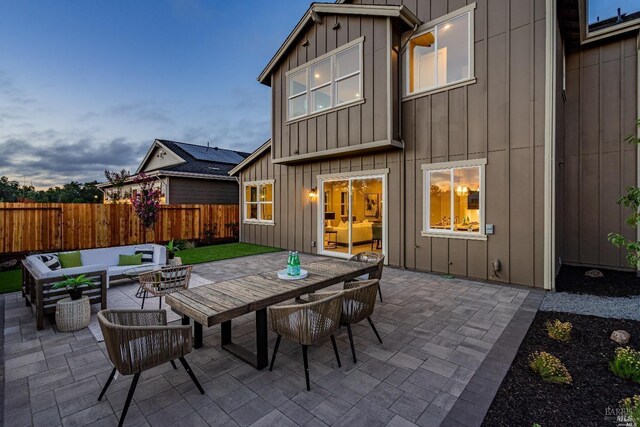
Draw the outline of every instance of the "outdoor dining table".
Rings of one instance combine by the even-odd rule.
[[[278,278],[276,270],[208,284],[187,290],[174,293],[166,296],[166,303],[176,313],[182,317],[182,324],[187,325],[194,320],[194,348],[200,348],[202,344],[202,325],[210,327],[221,323],[221,344],[223,348],[259,370],[268,366],[268,340],[267,307],[277,304],[373,272],[379,267],[375,264],[337,259],[328,259],[306,264],[301,267],[309,272],[305,279],[285,280]],[[256,312],[256,354],[232,342],[231,320],[252,312]]]

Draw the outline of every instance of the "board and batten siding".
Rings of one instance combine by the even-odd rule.
[[[273,101],[272,128],[272,155],[274,159],[286,158],[300,154],[314,153],[339,148],[392,139],[394,135],[388,135],[387,125],[388,119],[387,83],[389,78],[387,63],[390,55],[387,42],[387,18],[381,17],[337,15],[322,15],[322,25],[312,25],[303,33],[274,70],[271,79]],[[364,37],[362,48],[363,58],[361,74],[363,81],[363,102],[339,108],[307,118],[299,118],[287,123],[287,113],[288,95],[286,73],[291,70],[359,38]],[[341,24],[337,30],[332,29],[336,24]],[[306,40],[309,45],[303,46]]]
[[[531,0],[481,0],[476,2],[474,29],[475,69],[477,83],[402,102],[402,135],[406,149],[406,267],[538,287],[543,287],[544,261],[544,82],[545,68],[545,6],[543,1]],[[421,236],[425,192],[421,168],[422,164],[453,161],[486,157],[486,198],[485,223],[494,225],[495,233],[483,241],[426,237]],[[419,1],[404,1],[424,22],[454,11],[472,2],[458,1]],[[501,261],[501,271],[494,277],[491,263],[495,258]]]
[[[364,175],[369,171],[389,168],[388,179],[387,205],[388,213],[388,261],[390,265],[402,267],[401,228],[402,215],[401,202],[401,191],[397,191],[401,185],[401,151],[397,149],[363,156],[355,156],[286,166],[272,163],[270,151],[267,151],[241,172],[241,182],[274,179],[274,225],[250,224],[242,224],[242,241],[310,253],[317,253],[324,236],[318,236],[318,212],[319,198],[311,200],[308,194],[311,188],[317,186],[317,176],[326,174],[362,171]],[[311,246],[313,241],[317,243],[315,247]]]
[[[405,150],[391,149],[377,154],[352,156],[334,160],[309,162],[291,166],[272,165],[269,151],[242,171],[242,180],[274,179],[274,225],[242,225],[243,241],[309,252],[317,252],[310,242],[323,240],[317,234],[317,201],[310,202],[307,191],[317,184],[317,174],[388,168],[388,260],[390,265],[539,287],[544,287],[544,150],[545,2],[540,0],[480,0],[476,2],[474,29],[475,69],[477,83],[401,101],[398,137],[405,145]],[[352,131],[357,144],[375,140],[384,135],[376,117],[377,98],[370,102],[370,90],[377,94],[384,83],[378,74],[370,75],[372,66],[377,70],[375,53],[383,49],[386,42],[382,29],[376,31],[377,18],[335,17],[347,33],[330,33],[331,25],[313,26],[306,35],[312,45],[304,49],[301,40],[273,77],[274,158],[290,156],[297,149],[300,153],[325,150],[331,144],[350,144]],[[286,95],[282,93],[285,71],[341,44],[334,36],[341,37],[344,43],[365,34],[364,94],[366,102],[358,106],[359,112],[353,117],[344,111],[297,122],[290,131],[286,122]],[[485,241],[422,237],[425,192],[421,166],[426,163],[486,158],[486,223],[495,225],[495,233]],[[424,23],[457,10],[471,2],[414,0],[404,2]],[[490,266],[493,259],[501,260],[501,269],[495,277]],[[310,54],[314,40],[323,44]]]
[[[566,52],[566,101],[564,107],[564,121],[557,126],[563,131],[564,144],[558,151],[560,166],[558,180],[557,203],[562,205],[561,214],[557,221],[561,224],[560,247],[557,253],[565,263],[604,266],[619,268],[629,268],[624,251],[616,248],[607,241],[608,232],[618,232],[633,240],[636,231],[624,223],[631,211],[618,205],[617,201],[624,193],[627,186],[637,185],[637,147],[624,141],[627,136],[636,133],[635,121],[638,117],[637,104],[638,100],[637,33],[633,32],[618,37],[592,43]]]
[[[169,177],[169,204],[237,204],[239,201],[238,183],[234,180],[216,180],[185,178]]]

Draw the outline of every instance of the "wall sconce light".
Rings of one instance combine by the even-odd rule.
[[[459,196],[464,196],[468,195],[469,191],[468,187],[464,186],[458,186],[456,190],[456,194]]]
[[[315,199],[316,198],[318,194],[317,193],[317,189],[316,187],[312,187],[309,192],[309,196],[311,199]]]

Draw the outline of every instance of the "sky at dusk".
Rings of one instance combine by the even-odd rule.
[[[620,8],[622,13],[630,13],[640,11],[640,0],[588,0],[589,14],[589,23],[596,22],[598,16],[602,20],[603,20],[617,15],[617,9]]]
[[[270,90],[255,79],[309,6],[309,0],[250,1],[196,0],[91,0],[68,0],[46,1],[0,0],[0,174],[37,187],[46,187],[71,181],[104,180],[103,170],[127,168],[133,172],[154,138],[161,138],[248,151],[255,149],[270,136]]]

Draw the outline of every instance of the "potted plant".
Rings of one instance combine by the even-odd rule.
[[[83,274],[76,277],[65,276],[66,280],[57,283],[52,286],[52,289],[56,289],[65,288],[67,289],[72,300],[78,300],[82,297],[83,287],[86,286],[92,288],[95,286],[92,280],[88,278]]]
[[[179,249],[174,243],[174,240],[172,239],[166,246],[168,257],[168,259],[174,259],[176,252],[180,250]]]

